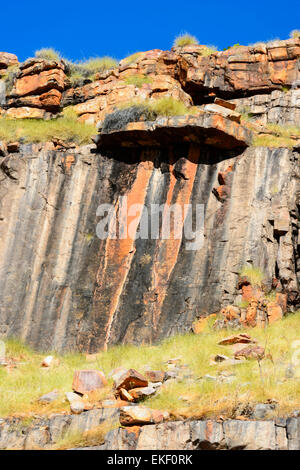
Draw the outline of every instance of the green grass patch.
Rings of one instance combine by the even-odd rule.
[[[256,286],[260,287],[262,285],[263,277],[264,279],[264,274],[260,268],[254,266],[246,265],[244,266],[243,266],[239,273],[241,277],[247,277],[247,278],[252,286]]]
[[[148,99],[142,100],[136,99],[129,102],[123,103],[119,106],[119,109],[124,109],[129,108],[135,106],[142,106],[149,111],[153,113],[153,115],[169,117],[190,114],[194,114],[196,110],[196,107],[188,107],[182,102],[173,98],[168,96],[164,96],[164,97],[156,99]]]
[[[152,83],[153,81],[154,80],[150,77],[142,74],[133,74],[125,78],[124,82],[128,85],[134,85],[139,88],[141,88],[143,84]]]
[[[281,148],[291,148],[295,145],[295,141],[293,139],[285,137],[279,137],[272,135],[259,135],[253,137],[252,145],[255,147],[260,147]]]
[[[90,142],[91,137],[97,133],[96,127],[92,125],[79,122],[76,115],[70,106],[63,111],[63,116],[50,120],[28,119],[12,119],[0,118],[0,140],[11,142],[22,139],[26,142],[45,142],[50,141],[53,139],[59,139],[68,142],[73,142],[79,145],[85,144]]]

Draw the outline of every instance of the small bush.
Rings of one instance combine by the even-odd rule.
[[[173,46],[176,47],[183,47],[189,45],[198,45],[199,43],[198,39],[194,36],[191,35],[187,33],[184,33],[175,38]]]
[[[129,76],[124,80],[127,85],[131,85],[132,84],[139,88],[141,88],[143,84],[148,83],[152,83],[152,78],[145,75],[139,74],[134,74]]]
[[[247,278],[252,286],[256,286],[260,287],[262,285],[262,281],[264,277],[264,275],[261,269],[257,267],[246,265],[241,269],[240,274],[241,277],[247,277]]]
[[[47,60],[60,61],[62,58],[59,52],[55,50],[52,48],[43,48],[41,49],[36,51],[35,53],[35,57],[38,58]]]
[[[114,130],[118,130],[124,128],[128,123],[133,122],[137,122],[144,118],[144,120],[155,120],[157,116],[154,112],[145,105],[140,104],[136,104],[122,109],[119,109],[110,114],[106,115],[103,125],[102,130],[104,132],[108,132]]]
[[[19,70],[19,69],[18,65],[12,65],[7,68],[4,75],[1,76],[2,80],[4,80],[6,87],[6,94],[9,94],[12,90],[17,74]]]
[[[296,30],[292,30],[290,33],[290,38],[297,39],[295,38],[300,38],[300,30],[294,29]]]
[[[107,70],[109,70],[117,66],[118,62],[114,59],[107,56],[105,57],[92,58],[82,62],[74,63],[70,61],[66,61],[67,65],[66,73],[70,80],[72,86],[76,86],[79,82],[83,80],[88,79],[94,81],[96,73],[101,73]]]

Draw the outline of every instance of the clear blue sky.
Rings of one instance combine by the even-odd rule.
[[[71,60],[79,60],[95,56],[111,55],[119,60],[132,53],[157,48],[165,50],[171,47],[175,36],[182,32],[186,31],[196,36],[202,44],[211,44],[221,49],[236,43],[245,45],[256,42],[277,38],[286,39],[292,29],[300,29],[300,0],[288,0],[284,2],[277,0],[227,1],[175,0],[130,1],[104,0],[74,1],[66,0],[39,1],[23,0],[6,0],[1,6],[0,51],[16,53],[21,61],[33,55],[35,50],[45,47],[52,47],[60,51],[63,56]]]

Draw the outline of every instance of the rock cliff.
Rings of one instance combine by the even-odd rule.
[[[63,350],[78,349],[92,352],[116,343],[129,342],[133,343],[152,342],[176,333],[189,331],[195,319],[216,312],[239,297],[238,277],[242,265],[251,264],[263,270],[266,290],[271,290],[275,277],[278,291],[288,293],[289,311],[299,307],[300,258],[299,217],[300,198],[299,137],[295,137],[290,146],[251,146],[254,133],[268,135],[267,123],[300,126],[300,38],[258,46],[234,48],[202,57],[201,46],[189,46],[168,51],[155,50],[139,54],[133,61],[120,61],[119,67],[98,75],[95,81],[71,86],[66,63],[39,59],[29,59],[19,67],[16,56],[0,52],[0,95],[1,115],[6,118],[55,118],[64,107],[72,105],[80,121],[98,124],[99,133],[94,143],[86,146],[21,143],[14,147],[0,146],[0,336],[20,336],[37,348]],[[152,204],[204,205],[204,243],[198,250],[187,250],[184,235],[178,239],[99,239],[96,234],[99,204],[113,204],[117,214],[125,194],[128,204],[139,203],[150,209]],[[114,130],[103,128],[103,119],[119,104],[134,99],[155,99],[168,95],[188,106],[198,107],[196,113],[185,116],[127,123]],[[139,87],[125,79],[136,73],[152,79]],[[234,107],[251,115],[250,125],[240,121],[240,114],[233,111]],[[15,67],[10,88],[7,76],[11,67]],[[232,102],[231,110],[220,105],[224,99]],[[139,232],[139,218],[135,222],[134,231]]]

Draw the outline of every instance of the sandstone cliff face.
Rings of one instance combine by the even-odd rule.
[[[53,144],[21,145],[19,151],[1,159],[0,212],[0,335],[19,336],[40,349],[77,349],[93,351],[120,342],[152,342],[169,335],[190,330],[194,319],[216,311],[235,300],[239,294],[237,283],[239,269],[250,262],[264,271],[266,286],[271,290],[273,277],[280,280],[280,289],[291,294],[291,299],[296,299],[300,281],[299,222],[300,191],[299,151],[285,148],[249,147],[248,134],[232,121],[227,119],[219,134],[198,134],[187,121],[181,131],[169,122],[162,127],[165,133],[151,133],[150,128],[124,132],[102,136],[102,144],[58,151]],[[99,121],[118,101],[143,94],[147,97],[168,94],[190,104],[205,104],[211,101],[209,94],[231,99],[257,117],[260,122],[287,123],[299,126],[299,39],[277,43],[272,47],[251,48],[201,57],[195,47],[170,52],[152,51],[141,56],[135,65],[120,64],[119,69],[93,83],[76,88],[68,88],[63,65],[51,64],[41,71],[37,62],[23,64],[11,96],[7,98],[2,111],[16,117],[31,112],[54,113],[61,105],[74,104],[80,119]],[[114,204],[116,213],[125,194],[129,203],[139,203],[150,209],[150,204],[203,204],[205,208],[204,245],[196,251],[187,251],[185,239],[119,239],[101,240],[96,236],[97,208],[102,203]],[[122,79],[130,68],[155,77],[151,85],[146,84],[139,90],[132,85],[125,86]],[[121,146],[128,137],[131,147]],[[209,127],[206,116],[201,129]],[[287,92],[280,89],[284,84],[291,89]],[[142,144],[135,145],[142,135]],[[33,82],[29,76],[39,76]],[[135,231],[140,230],[136,221]]]

